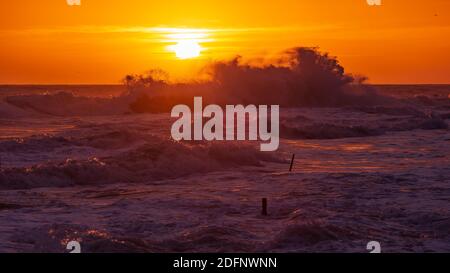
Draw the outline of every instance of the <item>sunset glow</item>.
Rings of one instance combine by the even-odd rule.
[[[449,81],[450,61],[450,2],[437,0],[425,1],[383,1],[382,6],[369,6],[365,0],[353,0],[331,1],[327,0],[307,1],[289,0],[277,2],[250,0],[217,4],[207,0],[182,1],[178,0],[166,1],[83,1],[80,6],[69,6],[65,1],[43,0],[39,1],[5,1],[0,12],[0,83],[117,83],[126,73],[140,73],[156,67],[166,70],[173,77],[191,77],[203,64],[216,60],[230,59],[238,54],[247,60],[272,58],[286,49],[299,46],[318,47],[323,51],[338,57],[349,73],[367,75],[372,83],[444,83]]]
[[[99,266],[144,267],[152,272],[286,272],[303,269],[306,260],[317,270],[322,264],[337,265],[318,256],[316,261],[305,254],[310,253],[450,253],[450,53],[450,0],[281,0],[277,1],[141,0],[1,0],[0,17],[0,253],[37,253],[53,267],[52,255],[116,253],[113,260],[96,256]],[[120,253],[140,253],[138,260],[119,262]],[[11,261],[11,266],[25,264],[23,255]],[[79,261],[71,267],[85,268]],[[353,257],[344,262],[354,266]]]

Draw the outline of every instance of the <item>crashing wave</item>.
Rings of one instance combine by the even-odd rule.
[[[80,185],[91,185],[121,183],[137,183],[176,178],[196,173],[203,173],[245,166],[261,166],[262,162],[267,161],[281,162],[282,160],[275,155],[261,152],[254,145],[227,142],[219,143],[180,143],[156,137],[150,141],[133,149],[113,155],[100,158],[95,157],[83,160],[70,159],[60,162],[49,162],[21,168],[9,168],[0,170],[0,189],[16,189],[46,187],[62,187]]]

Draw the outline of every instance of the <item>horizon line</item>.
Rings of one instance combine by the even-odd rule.
[[[109,86],[120,86],[124,84],[116,83],[0,83],[0,86]],[[364,83],[367,85],[450,85],[450,82],[444,83],[419,83],[409,82],[411,83],[403,82],[400,82],[396,83]]]

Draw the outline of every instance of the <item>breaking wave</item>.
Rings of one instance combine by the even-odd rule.
[[[316,106],[375,105],[389,100],[385,97],[380,95],[371,87],[362,83],[363,81],[346,72],[337,59],[319,51],[315,48],[300,47],[284,52],[275,65],[251,65],[244,62],[238,57],[230,61],[222,61],[207,65],[204,69],[209,76],[210,80],[203,82],[179,83],[172,83],[157,77],[154,72],[146,76],[127,76],[125,80],[128,92],[113,98],[84,97],[75,95],[70,92],[64,92],[44,94],[31,94],[11,96],[4,98],[4,102],[0,103],[0,114],[4,117],[9,118],[33,115],[72,116],[84,116],[150,112],[169,112],[175,104],[186,104],[191,105],[194,96],[202,96],[207,104],[277,104],[283,107]]]
[[[244,166],[261,166],[262,162],[267,161],[282,162],[276,155],[260,152],[256,146],[248,144],[234,143],[179,143],[159,137],[153,136],[144,144],[133,147],[109,156],[87,158],[89,159],[73,159],[69,158],[60,162],[48,162],[34,165],[30,167],[16,168],[7,168],[0,170],[0,189],[17,189],[43,187],[63,187],[81,185],[90,185],[120,183],[136,183],[178,178],[186,175],[209,172]],[[76,141],[72,143],[67,138],[52,137],[48,139],[32,140],[25,141],[27,146],[38,147],[45,141],[47,148],[59,145],[82,145],[81,142]],[[95,140],[82,144],[85,145],[97,145]],[[14,142],[8,142],[6,148],[10,149]],[[20,144],[15,149],[24,149]],[[86,141],[85,137],[80,141]]]
[[[77,96],[69,92],[60,92],[55,94],[37,94],[14,96],[4,98],[4,100],[0,105],[0,112],[3,118],[24,117],[48,115],[53,116],[75,116],[80,115],[87,116],[121,114],[126,112],[128,108],[128,103],[126,97],[114,98],[97,98]]]

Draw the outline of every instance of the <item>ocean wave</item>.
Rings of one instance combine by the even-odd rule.
[[[151,141],[132,149],[119,153],[101,158],[93,157],[85,160],[69,158],[61,162],[47,162],[29,167],[0,169],[0,189],[16,189],[46,187],[63,187],[79,185],[91,185],[121,183],[137,183],[176,178],[188,175],[215,171],[244,166],[261,166],[263,161],[284,162],[277,155],[260,152],[256,146],[248,144],[228,143],[186,143],[176,142],[162,138],[154,137]]]
[[[13,235],[11,240],[29,246],[26,251],[38,253],[68,253],[67,246],[70,242],[75,241],[80,243],[81,247],[81,252],[86,253],[139,253],[150,252],[158,250],[140,239],[114,236],[107,231],[83,225],[67,224],[53,224],[51,225],[45,225]]]
[[[5,101],[0,99],[0,118],[5,119],[21,118],[38,116],[39,114],[31,110],[18,107]]]
[[[150,235],[143,238],[134,236],[128,236],[120,234],[113,234],[105,230],[90,227],[85,225],[67,224],[54,224],[52,225],[46,225],[13,235],[11,239],[16,242],[23,244],[29,245],[28,251],[40,253],[44,252],[51,253],[66,253],[70,251],[66,249],[68,243],[72,241],[80,242],[82,253],[139,253],[162,252],[187,252],[196,249],[196,251],[220,251],[221,248],[228,252],[232,248],[236,251],[250,251],[252,248],[245,238],[238,238],[243,236],[241,230],[219,226],[212,226],[200,227],[193,230],[173,234],[167,238],[154,238]]]
[[[26,138],[18,138],[10,140],[1,141],[0,152],[16,153],[19,152],[35,153],[33,152],[42,152],[52,150],[74,144],[71,140],[72,139],[61,136],[53,136],[45,135],[41,136],[34,136]]]
[[[341,138],[358,137],[375,136],[383,134],[383,131],[362,126],[345,125],[339,126],[341,125],[326,124],[321,123],[317,124],[309,125],[301,127],[291,127],[285,124],[281,124],[280,129],[280,137],[288,139],[334,139]]]
[[[60,92],[55,94],[37,94],[13,96],[4,98],[4,102],[0,105],[0,113],[4,112],[4,117],[39,115],[62,116],[81,116],[104,115],[122,114],[128,111],[128,104],[127,97],[107,98],[98,98],[77,96],[70,92]]]
[[[348,107],[347,109],[349,110],[361,112],[369,114],[391,115],[394,116],[406,116],[425,117],[426,115],[423,111],[415,107],[409,106],[397,105],[399,106],[364,106]]]
[[[437,114],[427,115],[408,110],[409,113],[414,113],[413,116],[404,116],[396,118],[381,118],[362,124],[358,122],[338,122],[334,123],[328,122],[319,122],[310,121],[306,122],[289,120],[289,123],[282,119],[280,126],[280,137],[288,139],[333,139],[357,137],[381,136],[387,132],[420,130],[448,130],[449,126],[445,120],[446,116]],[[403,111],[400,110],[393,110],[394,117]]]
[[[282,248],[287,249],[291,246],[297,248],[307,247],[328,241],[343,241],[347,240],[349,241],[357,239],[359,237],[357,233],[350,228],[343,226],[339,226],[321,221],[311,221],[309,222],[289,223],[282,231],[281,230],[269,244],[269,249],[278,249]]]

